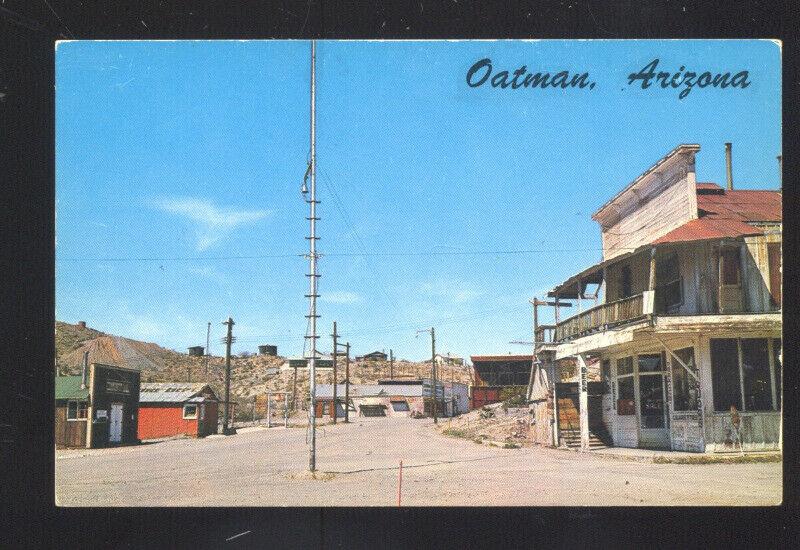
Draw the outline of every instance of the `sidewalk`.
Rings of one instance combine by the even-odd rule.
[[[669,463],[678,464],[700,464],[733,463],[778,462],[782,461],[782,451],[745,452],[743,456],[739,452],[721,453],[700,453],[613,447],[608,448],[593,450],[585,453],[594,456],[600,456],[620,460],[665,464]],[[560,450],[579,452],[574,450],[561,448]]]

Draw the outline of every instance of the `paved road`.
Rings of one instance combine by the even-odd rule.
[[[684,465],[630,462],[545,448],[501,449],[443,436],[432,430],[432,421],[406,418],[361,419],[348,425],[324,426],[318,432],[317,467],[323,479],[309,479],[307,473],[308,456],[304,428],[257,429],[225,438],[184,439],[113,449],[56,451],[56,498],[61,506],[270,506],[298,505],[393,506],[397,504],[399,460],[403,460],[402,505],[768,505],[781,503],[781,463]]]

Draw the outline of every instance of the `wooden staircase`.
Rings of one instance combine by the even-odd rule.
[[[589,433],[589,450],[598,450],[607,448],[613,445],[610,435],[604,426],[590,426]],[[578,450],[581,446],[580,430],[575,428],[561,429],[561,440],[568,448]]]

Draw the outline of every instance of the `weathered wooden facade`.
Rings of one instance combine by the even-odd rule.
[[[529,390],[537,416],[534,440],[557,445],[563,442],[556,425],[558,402],[558,372],[566,362],[576,361],[580,378],[588,362],[595,359],[601,366],[601,420],[615,446],[704,452],[778,449],[781,445],[781,192],[724,189],[716,184],[695,182],[695,156],[700,146],[681,144],[599,209],[592,217],[601,225],[603,261],[561,283],[548,294],[557,304],[564,300],[580,307],[578,314],[536,331],[538,364]],[[579,383],[580,422],[581,448],[587,448],[598,413],[590,409],[588,385]],[[603,292],[601,304],[580,311],[584,299],[597,296]],[[595,296],[586,296],[588,286],[598,286]]]
[[[56,377],[55,440],[57,447],[86,447],[93,448],[137,443],[138,409],[140,378],[139,371],[111,365],[92,363],[89,368],[85,385],[81,376]]]

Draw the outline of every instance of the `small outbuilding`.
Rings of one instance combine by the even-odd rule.
[[[262,355],[269,356],[273,356],[273,357],[277,356],[277,345],[258,345],[259,354]]]
[[[204,347],[202,346],[193,346],[188,348],[188,355],[191,356],[204,356]]]
[[[211,387],[204,383],[190,383],[169,382],[165,383],[142,383],[139,406],[139,426],[138,431],[139,439],[154,439],[179,435],[186,435],[194,437],[203,437],[207,435],[217,433],[218,423],[219,400]]]
[[[388,357],[386,353],[381,351],[373,351],[373,352],[366,354],[362,356],[356,356],[355,359],[357,361],[387,361]]]

